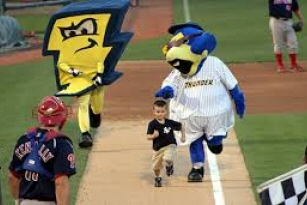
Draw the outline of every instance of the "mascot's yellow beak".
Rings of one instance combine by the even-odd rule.
[[[191,76],[195,74],[198,70],[198,67],[200,63],[203,59],[207,57],[208,53],[207,49],[200,55],[192,53],[191,50],[191,46],[187,44],[185,37],[180,33],[173,37],[171,41],[166,45],[162,48],[162,52],[164,53],[166,60],[171,66],[180,71],[183,76]]]

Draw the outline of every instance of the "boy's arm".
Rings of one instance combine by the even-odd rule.
[[[185,132],[185,127],[183,123],[182,122],[181,129],[181,142],[184,143],[186,139]]]
[[[159,132],[156,130],[154,130],[153,134],[147,134],[147,139],[149,140],[153,140],[153,139],[158,137],[159,136]]]
[[[69,199],[69,193],[70,189],[69,184],[69,179],[67,175],[60,175],[62,176],[58,176],[55,180],[55,184],[56,194],[57,205],[68,205],[70,204]]]

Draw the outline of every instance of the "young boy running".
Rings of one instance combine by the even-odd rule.
[[[166,118],[167,112],[167,105],[165,101],[161,100],[156,100],[153,104],[153,111],[154,119],[149,122],[147,132],[147,139],[153,141],[152,149],[153,148],[152,166],[155,176],[155,187],[162,187],[162,179],[160,175],[160,172],[163,167],[163,162],[165,163],[166,173],[167,176],[172,176],[174,167],[173,165],[173,161],[176,154],[176,150],[177,144],[174,134],[174,130],[181,131],[181,142],[185,142],[185,136],[182,124],[179,122],[171,120]]]

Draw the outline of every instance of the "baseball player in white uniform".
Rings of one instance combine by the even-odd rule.
[[[203,181],[205,157],[203,142],[205,140],[211,152],[215,154],[221,153],[223,149],[222,141],[226,137],[230,128],[234,126],[234,111],[232,103],[234,100],[237,114],[242,118],[245,110],[245,100],[243,92],[239,88],[237,80],[226,65],[217,57],[205,55],[207,56],[198,62],[194,73],[190,73],[193,68],[193,64],[188,70],[187,58],[183,56],[188,56],[194,53],[181,56],[179,49],[182,47],[190,46],[189,52],[193,51],[193,47],[200,44],[188,44],[194,39],[189,39],[186,44],[184,43],[178,46],[173,39],[166,52],[166,60],[175,68],[163,82],[160,90],[156,93],[156,97],[170,98],[170,118],[181,122],[185,126],[186,134],[186,141],[183,145],[190,145],[190,155],[192,164],[192,168],[188,177],[189,182]],[[191,36],[195,30],[200,30],[198,25],[188,23],[186,24],[180,24],[179,28],[175,25],[169,29],[169,33],[186,36]],[[210,38],[205,37],[206,46],[210,45]],[[172,54],[172,48],[177,50]],[[205,32],[205,35],[212,35]],[[171,47],[174,43],[176,47]],[[198,36],[194,37],[197,41]]]

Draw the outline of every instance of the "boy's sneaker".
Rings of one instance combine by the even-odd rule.
[[[166,168],[166,175],[169,176],[173,175],[174,170],[173,165],[168,166],[164,167]]]
[[[162,178],[160,177],[155,177],[155,181],[154,186],[157,187],[162,187]]]

